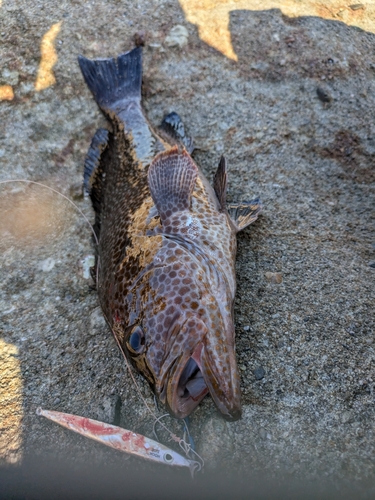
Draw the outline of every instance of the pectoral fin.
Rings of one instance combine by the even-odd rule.
[[[179,115],[175,112],[171,112],[163,118],[163,120],[159,128],[159,132],[169,144],[180,144],[185,147],[190,155],[194,149],[193,139],[185,134],[185,130],[184,125]]]
[[[262,205],[259,199],[255,199],[248,202],[244,202],[236,204],[231,204],[227,205],[227,210],[236,228],[238,232],[242,230],[255,221],[262,209]]]
[[[163,152],[157,155],[150,165],[148,173],[148,181],[151,195],[161,219],[162,223],[174,213],[191,209],[191,199],[198,173],[197,167],[185,149],[180,153],[177,146],[166,152]]]

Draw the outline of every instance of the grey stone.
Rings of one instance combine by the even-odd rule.
[[[265,430],[262,426],[259,430],[259,437],[263,440],[265,440],[267,437],[267,433],[266,428]]]
[[[84,195],[83,193],[83,189],[82,182],[78,182],[71,185],[69,191],[70,197],[74,200],[82,200]]]
[[[95,264],[95,256],[90,254],[91,255],[87,255],[82,259],[81,259],[79,263],[79,267],[80,273],[84,279],[90,279],[91,275],[91,269]]]
[[[263,379],[265,375],[265,371],[263,367],[261,366],[254,370],[254,373],[256,380],[261,380]]]
[[[353,419],[352,412],[348,411],[344,411],[341,416],[341,422],[344,424],[350,423]]]
[[[318,86],[316,90],[317,95],[320,100],[325,103],[328,103],[332,101],[332,96],[330,92],[326,87]]]
[[[44,272],[49,272],[55,267],[56,261],[52,258],[47,258],[39,263],[39,268]]]
[[[266,280],[270,283],[274,284],[278,284],[282,283],[282,274],[278,272],[266,272],[265,274]]]
[[[185,46],[188,42],[188,38],[189,34],[187,28],[181,25],[175,25],[170,31],[168,35],[165,40],[166,45],[170,47],[177,47],[181,48]]]
[[[88,334],[93,335],[93,336],[103,332],[104,331],[108,330],[108,327],[102,312],[100,308],[96,308],[90,315],[90,326]]]

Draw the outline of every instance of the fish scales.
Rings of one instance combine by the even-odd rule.
[[[141,105],[141,48],[137,48],[117,58],[92,61],[81,57],[79,61],[83,75],[98,104],[112,124],[112,132],[99,130],[93,139],[85,164],[85,185],[90,193],[96,213],[95,228],[99,238],[97,265],[98,269],[97,289],[104,314],[122,349],[133,364],[147,379],[162,403],[166,404],[173,415],[182,418],[190,414],[208,392],[225,418],[237,419],[241,413],[239,378],[235,355],[233,305],[236,287],[235,276],[236,233],[255,220],[261,208],[259,200],[227,206],[225,201],[227,173],[225,158],[220,161],[213,188],[190,156],[192,141],[185,135],[182,122],[175,112],[164,118],[159,134],[152,129],[144,116]]]

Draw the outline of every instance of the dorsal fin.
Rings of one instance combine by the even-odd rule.
[[[108,143],[114,136],[105,129],[98,129],[94,135],[87,153],[84,166],[84,186],[85,190],[90,196],[95,213],[95,223],[94,227],[97,237],[99,238],[101,215],[101,209],[103,194],[103,188],[106,162],[105,158],[108,154]]]
[[[197,167],[185,149],[180,152],[177,146],[165,152],[158,154],[152,162],[149,168],[148,175],[148,182],[152,198],[160,216],[162,222],[169,217],[175,212],[186,210],[190,210],[191,204],[191,198],[194,188],[196,179],[198,175],[198,169]]]
[[[95,132],[93,137],[87,154],[85,159],[84,168],[84,187],[86,192],[91,195],[92,189],[102,153],[107,147],[108,143],[108,130],[101,128]]]
[[[227,181],[227,164],[226,160],[224,156],[222,156],[219,163],[217,170],[214,177],[213,188],[214,186],[215,193],[218,199],[222,210],[224,211],[226,208],[226,203]]]

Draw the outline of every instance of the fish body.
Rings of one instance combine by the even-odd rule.
[[[167,405],[172,415],[182,418],[190,414],[206,394],[210,393],[219,410],[227,419],[238,419],[241,413],[239,378],[235,355],[233,305],[236,287],[235,276],[236,233],[255,220],[261,208],[259,200],[227,207],[225,198],[227,177],[225,158],[221,159],[212,187],[190,155],[191,141],[186,137],[179,117],[174,112],[165,118],[160,133],[153,130],[146,119],[141,106],[141,51],[139,47],[117,58],[91,61],[82,57],[79,61],[84,77],[98,104],[111,123],[112,132],[101,129],[95,134],[85,164],[85,184],[90,193],[96,215],[95,228],[98,236],[97,287],[103,312],[121,348],[134,365],[147,379],[161,402]]]

